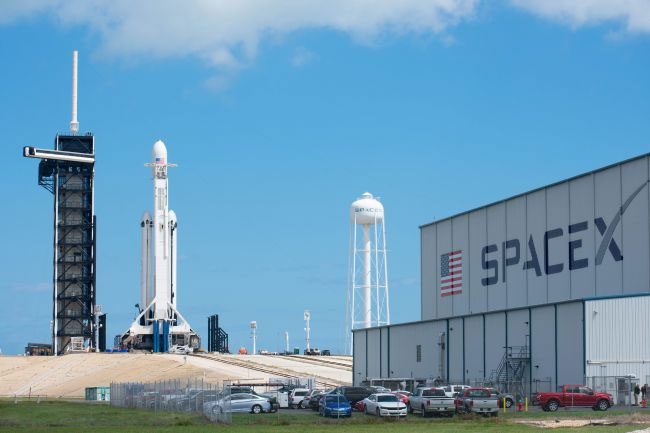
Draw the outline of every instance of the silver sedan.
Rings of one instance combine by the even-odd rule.
[[[214,403],[212,403],[210,408],[205,408],[206,410],[217,411],[221,413],[228,412],[240,412],[257,414],[271,411],[271,404],[268,399],[257,395],[245,393],[237,393],[226,397]]]

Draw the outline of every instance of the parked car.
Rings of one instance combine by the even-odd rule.
[[[614,404],[611,395],[606,393],[596,392],[591,388],[581,385],[563,385],[560,392],[541,392],[536,394],[533,400],[535,404],[540,405],[544,411],[549,411],[554,412],[560,407],[591,407],[595,410],[605,411]]]
[[[324,349],[323,351],[322,349],[321,355],[324,356],[331,356],[331,351],[328,349]]]
[[[470,386],[466,385],[455,385],[451,384],[453,385],[449,385],[441,387],[445,392],[448,397],[456,397],[460,395],[467,389],[471,388]]]
[[[407,417],[407,407],[397,396],[391,393],[376,393],[369,396],[363,400],[364,404],[364,412],[367,414],[373,414],[379,416],[390,416]]]
[[[408,406],[409,402],[409,399],[412,394],[410,392],[406,391],[396,391],[392,393],[399,397],[401,401]]]
[[[408,407],[409,413],[420,412],[424,416],[436,413],[449,415],[453,415],[456,409],[454,397],[447,397],[444,389],[440,388],[417,388],[415,393],[410,396]]]
[[[352,406],[346,397],[341,394],[326,394],[319,400],[319,415],[327,417],[327,416],[338,417],[344,416],[347,417],[351,417],[352,411]]]
[[[270,401],[266,398],[257,395],[244,393],[239,393],[237,394],[233,394],[215,402],[206,403],[204,406],[204,410],[208,411],[231,412],[241,412],[257,414],[265,412],[271,412],[272,408]]]
[[[299,407],[304,408],[309,408],[312,397],[317,395],[321,392],[318,390],[309,390],[309,392],[304,396],[302,401]]]
[[[338,387],[329,392],[329,394],[341,394],[345,396],[349,402],[353,405],[357,402],[362,400],[375,392],[373,388],[365,387],[341,386],[343,387]]]
[[[388,388],[381,386],[376,385],[372,385],[368,387],[375,391],[375,393],[392,393],[392,391]]]
[[[319,404],[320,400],[326,393],[326,391],[315,391],[310,397],[308,403],[310,408],[314,411],[318,411],[319,409]]]
[[[498,416],[499,407],[499,403],[496,397],[492,396],[490,390],[486,388],[468,388],[464,390],[463,394],[456,397],[455,403],[457,411],[468,413],[479,413],[494,416]]]
[[[300,407],[305,407],[302,404],[304,399],[310,392],[310,390],[305,388],[295,388],[290,391],[288,396],[289,402],[289,407],[294,409]]]
[[[505,399],[505,406],[508,410],[510,408],[514,405],[515,401],[515,397],[512,394],[499,392],[497,389],[493,388],[487,388],[489,389],[492,396],[496,397],[499,401],[500,407],[502,407],[504,399]]]

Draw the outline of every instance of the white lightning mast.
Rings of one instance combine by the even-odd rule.
[[[253,341],[253,347],[252,354],[255,355],[256,353],[256,336],[257,322],[255,321],[251,321],[250,323],[251,333],[251,337]]]
[[[387,271],[384,207],[372,194],[366,192],[350,206],[350,250],[347,298],[346,335],[346,345],[352,355],[352,330],[390,324],[389,297]]]
[[[70,126],[70,130],[72,134],[78,133],[79,129],[79,123],[77,119],[77,97],[78,59],[78,51],[74,49],[73,53],[72,70],[72,112]]]
[[[305,309],[304,314],[304,319],[306,323],[305,329],[306,335],[306,350],[309,351],[310,349],[310,311]]]

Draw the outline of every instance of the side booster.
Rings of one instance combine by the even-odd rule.
[[[167,150],[163,141],[158,141],[153,145],[152,162],[144,165],[152,167],[154,188],[154,206],[153,217],[149,212],[145,212],[141,221],[141,272],[139,313],[127,332],[122,337],[122,346],[140,350],[151,350],[155,352],[168,352],[172,346],[187,346],[194,349],[200,347],[200,337],[177,310],[177,288],[176,284],[177,254],[177,221],[175,213],[168,207],[168,168],[176,165],[167,163]]]

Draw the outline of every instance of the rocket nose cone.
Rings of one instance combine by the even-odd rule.
[[[153,147],[152,154],[153,159],[154,163],[161,164],[166,164],[167,160],[167,150],[165,145],[163,141],[159,140],[155,142]]]

